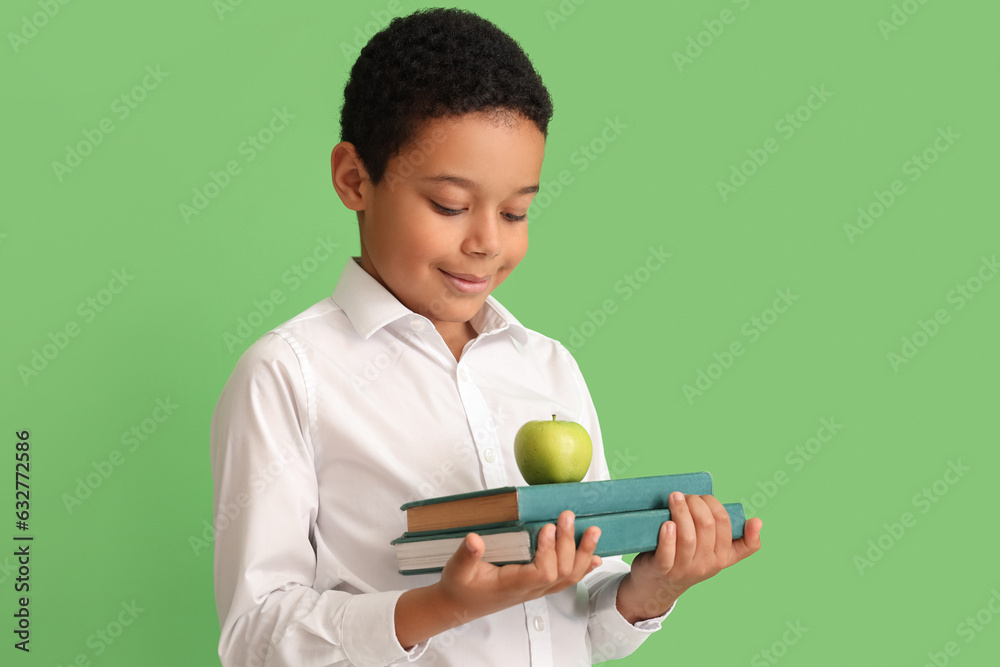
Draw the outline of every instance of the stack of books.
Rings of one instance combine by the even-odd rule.
[[[604,557],[656,550],[660,525],[671,518],[667,500],[672,492],[701,495],[712,494],[712,477],[707,471],[590,482],[566,483],[516,487],[511,486],[409,502],[400,508],[406,512],[407,530],[394,542],[400,574],[420,574],[440,571],[470,531],[483,537],[486,548],[483,559],[498,564],[530,562],[533,558],[539,532],[544,525],[555,522],[562,511],[571,509],[576,516],[574,533],[578,544],[588,526],[600,526],[601,534],[595,554]],[[743,536],[745,516],[741,503],[723,504],[730,517],[733,540]]]

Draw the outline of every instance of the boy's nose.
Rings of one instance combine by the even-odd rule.
[[[501,247],[498,215],[494,213],[484,211],[470,217],[470,221],[464,244],[466,252],[485,255],[487,257],[493,257],[499,254]]]

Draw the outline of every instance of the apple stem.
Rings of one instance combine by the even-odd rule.
[[[553,414],[552,416],[552,420],[555,421],[556,421],[556,414]]]

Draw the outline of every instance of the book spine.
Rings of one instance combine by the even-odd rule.
[[[677,490],[686,495],[710,495],[712,491],[712,478],[709,472],[688,473],[566,484],[539,485],[517,488],[520,522],[550,521],[556,518],[561,511],[569,509],[579,516],[658,509],[666,509],[669,494]]]

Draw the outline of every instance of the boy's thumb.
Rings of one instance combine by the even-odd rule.
[[[473,568],[479,561],[482,557],[485,551],[485,545],[481,537],[474,533],[468,533],[450,560],[450,564],[452,568],[464,571]]]

